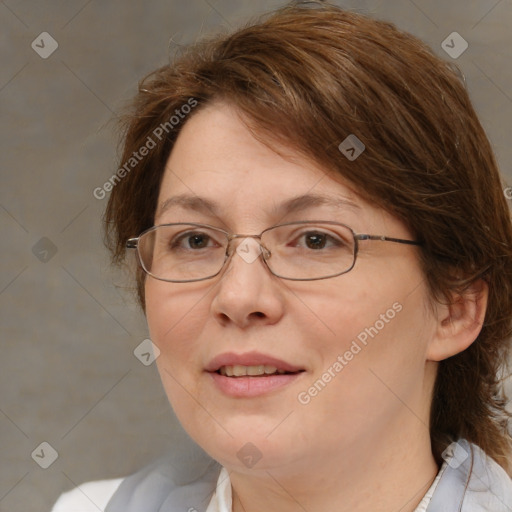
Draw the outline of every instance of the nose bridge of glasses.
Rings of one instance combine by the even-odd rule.
[[[231,244],[232,240],[239,239],[243,240],[239,243],[239,246],[246,238],[255,239],[259,245],[261,249],[264,259],[268,259],[271,254],[270,250],[262,243],[262,234],[257,235],[243,234],[227,234],[228,242],[228,246],[226,250],[228,251]]]

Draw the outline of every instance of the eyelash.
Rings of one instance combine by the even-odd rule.
[[[319,235],[326,238],[326,243],[330,242],[334,246],[339,247],[343,245],[347,245],[340,237],[336,237],[326,232],[318,230],[314,231],[309,230],[298,234],[294,237],[293,233],[291,238],[293,243],[296,243],[296,240],[305,237]],[[186,232],[175,236],[175,238],[168,243],[171,249],[181,248],[181,242],[185,240],[186,241],[195,236],[202,236],[208,238],[208,241],[215,240],[211,235],[197,231],[193,232]],[[219,246],[223,244],[216,242]]]

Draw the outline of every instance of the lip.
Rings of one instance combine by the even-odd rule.
[[[303,372],[288,374],[260,376],[227,377],[211,371],[209,375],[218,389],[226,395],[235,398],[249,398],[264,395],[284,387],[291,383],[301,376]]]
[[[237,365],[248,366],[258,366],[262,365],[273,366],[280,370],[294,373],[305,369],[268,355],[257,352],[248,352],[243,354],[227,353],[220,354],[211,360],[207,365],[205,369],[208,372],[216,372],[223,366],[233,366]]]
[[[209,374],[217,388],[226,395],[236,398],[247,398],[259,396],[275,391],[289,384],[299,377],[305,370],[305,369],[269,355],[256,352],[249,352],[244,354],[226,353],[221,354],[212,359],[205,369]],[[276,374],[265,376],[253,376],[231,377],[224,376],[217,372],[223,366],[236,366],[234,365],[251,366],[258,366],[262,365],[273,366],[280,370],[293,373],[285,374]]]

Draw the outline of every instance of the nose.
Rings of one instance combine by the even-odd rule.
[[[226,264],[215,287],[215,294],[211,306],[213,315],[222,325],[234,324],[241,328],[246,328],[254,324],[273,324],[278,322],[284,313],[284,297],[282,284],[279,278],[271,274],[263,259],[263,255],[268,257],[270,253],[253,237],[239,237],[242,239],[234,239],[231,243],[229,259]]]

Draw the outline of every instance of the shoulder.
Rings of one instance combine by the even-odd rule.
[[[446,462],[442,471],[442,475],[432,498],[428,511],[433,512],[448,510],[457,510],[463,512],[506,512],[512,510],[512,481],[504,469],[491,458],[480,448],[464,439],[460,439],[449,446],[442,455]]]
[[[172,464],[167,456],[162,459],[125,478],[108,503],[108,512],[153,512],[167,510],[178,510],[182,511],[193,510],[197,512],[205,512],[208,502],[215,490],[221,467],[216,461],[207,456],[194,460],[181,460],[182,464],[177,465],[175,458]]]
[[[114,479],[88,482],[80,485],[73,489],[61,495],[55,504],[51,512],[103,512],[112,495],[116,492],[123,479]]]
[[[169,503],[173,506],[172,510],[186,510],[195,509],[199,512],[205,512],[205,497],[213,494],[221,466],[202,450],[193,448],[178,452],[168,453],[131,475],[118,479],[96,481],[85,483],[62,495],[55,504],[51,512],[155,512],[159,510],[168,510]]]
[[[483,510],[504,511],[509,510],[512,503],[512,480],[503,468],[476,445],[472,445],[474,452],[474,457],[471,475],[468,485],[467,500],[468,504],[477,505],[481,506]]]

